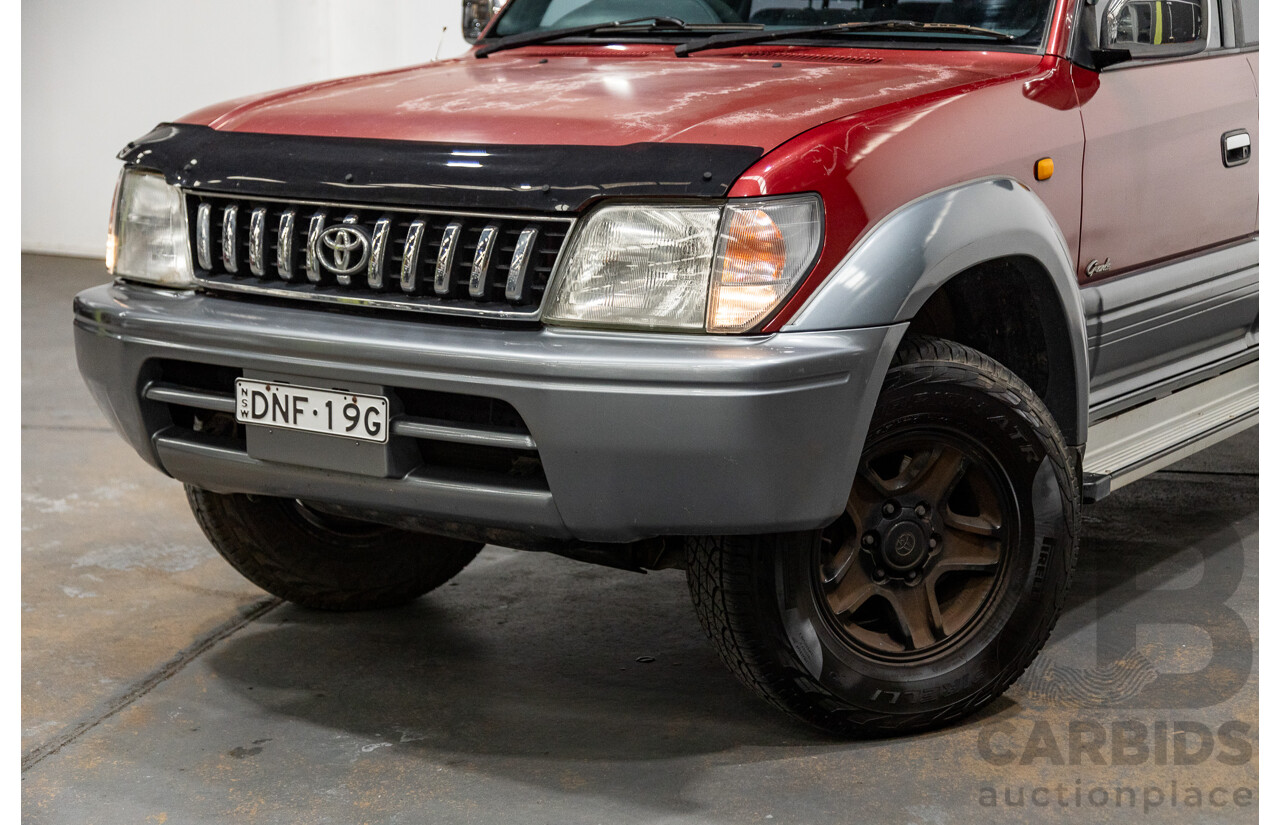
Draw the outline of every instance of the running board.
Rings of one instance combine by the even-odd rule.
[[[1090,502],[1100,500],[1113,491],[1257,424],[1259,404],[1259,369],[1257,361],[1091,425],[1083,466],[1085,501]]]

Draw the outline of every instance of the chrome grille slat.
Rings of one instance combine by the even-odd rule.
[[[308,233],[308,239],[306,249],[306,272],[308,280],[313,283],[320,283],[322,276],[316,246],[321,233],[325,227],[325,215],[324,211],[318,211],[310,218]]]
[[[208,203],[202,203],[198,206],[197,213],[196,236],[197,258],[198,265],[204,269],[211,269],[213,265],[212,261],[211,238],[211,218],[212,206]]]
[[[462,230],[462,224],[456,221],[451,223],[446,227],[440,244],[435,267],[434,286],[434,292],[440,296],[450,295],[451,290],[452,272],[459,236]]]
[[[488,283],[488,273],[494,247],[499,231],[497,224],[487,224],[482,231],[475,248],[468,287],[469,296],[478,299],[485,297]]]
[[[425,224],[421,221],[415,221],[410,224],[407,232],[402,262],[400,283],[402,291],[411,295],[417,291],[417,269]]]
[[[283,280],[290,281],[293,277],[293,249],[295,213],[292,209],[285,209],[281,215],[277,233],[277,272]]]
[[[286,300],[327,301],[345,304],[452,315],[538,320],[546,289],[575,220],[569,216],[520,215],[259,198],[187,191],[190,239],[198,282],[210,289],[246,292]],[[345,253],[353,264],[367,255],[367,263],[345,273],[331,256]],[[333,228],[345,224],[354,230],[344,235]],[[354,238],[356,246],[341,249]]]
[[[260,277],[264,276],[265,238],[266,207],[255,207],[250,214],[249,237],[249,265],[251,274]]]
[[[505,283],[504,294],[508,301],[520,301],[527,297],[525,291],[527,273],[530,261],[533,255],[533,246],[537,239],[538,231],[537,227],[530,227],[522,231],[515,247],[507,273],[507,278]]]
[[[367,278],[370,289],[381,290],[383,285],[383,271],[385,259],[391,228],[391,221],[384,216],[376,222],[372,242],[372,247]]]
[[[224,208],[223,213],[221,254],[223,266],[228,273],[236,274],[238,270],[237,251],[236,247],[237,243],[237,219],[238,207],[234,205],[229,205]]]

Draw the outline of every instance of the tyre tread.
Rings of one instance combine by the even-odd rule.
[[[242,495],[225,495],[186,485],[187,498],[198,523],[215,549],[245,578],[278,597],[309,608],[333,611],[378,609],[406,603],[444,584],[467,566],[482,548],[481,544],[434,537],[388,528],[380,534],[377,546],[365,549],[372,564],[353,577],[350,563],[336,564],[333,551],[342,552],[339,541],[324,544],[296,529],[285,520],[266,517],[272,511],[261,508],[261,502]]]
[[[912,713],[886,713],[851,708],[831,695],[804,668],[784,666],[769,654],[769,639],[762,633],[760,616],[768,606],[758,604],[760,560],[789,549],[778,546],[787,536],[743,536],[695,537],[687,543],[687,576],[696,614],[722,661],[748,688],[770,704],[821,729],[840,736],[890,735],[934,728],[953,723],[998,697],[1021,676],[1043,647],[1066,602],[1068,580],[1076,561],[1081,512],[1077,495],[1066,524],[1070,543],[1066,552],[1057,554],[1063,568],[1054,580],[1062,583],[1053,595],[1053,607],[1028,637],[1029,642],[1010,662],[964,700],[937,710]],[[1078,492],[1080,483],[1065,440],[1045,405],[1021,379],[994,359],[963,345],[941,338],[915,336],[906,338],[893,358],[892,367],[909,364],[934,368],[927,380],[944,377],[989,394],[997,394],[1021,416],[1051,448],[1048,453],[1060,478]]]

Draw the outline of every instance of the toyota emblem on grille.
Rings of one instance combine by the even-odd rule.
[[[361,227],[349,224],[339,224],[326,229],[317,236],[314,243],[314,252],[321,265],[327,270],[338,275],[350,274],[364,267],[368,261],[370,254],[371,240],[368,232]]]

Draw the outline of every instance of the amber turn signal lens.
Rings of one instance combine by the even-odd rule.
[[[786,262],[786,241],[774,220],[760,208],[733,212],[725,232],[725,243],[716,300],[713,307],[712,327],[723,329],[740,328],[768,311],[778,300],[777,284],[781,281]]]
[[[716,264],[712,276],[707,317],[707,331],[720,333],[742,332],[751,328],[775,309],[812,265],[821,242],[821,204],[816,196],[809,194],[727,204],[721,227]]]
[[[772,218],[760,208],[733,213],[728,228],[722,268],[721,283],[728,285],[769,284],[778,279],[786,262],[786,244],[781,232]]]
[[[1054,173],[1054,161],[1050,158],[1044,158],[1037,161],[1035,167],[1035,176],[1037,181],[1045,181],[1051,178]]]

